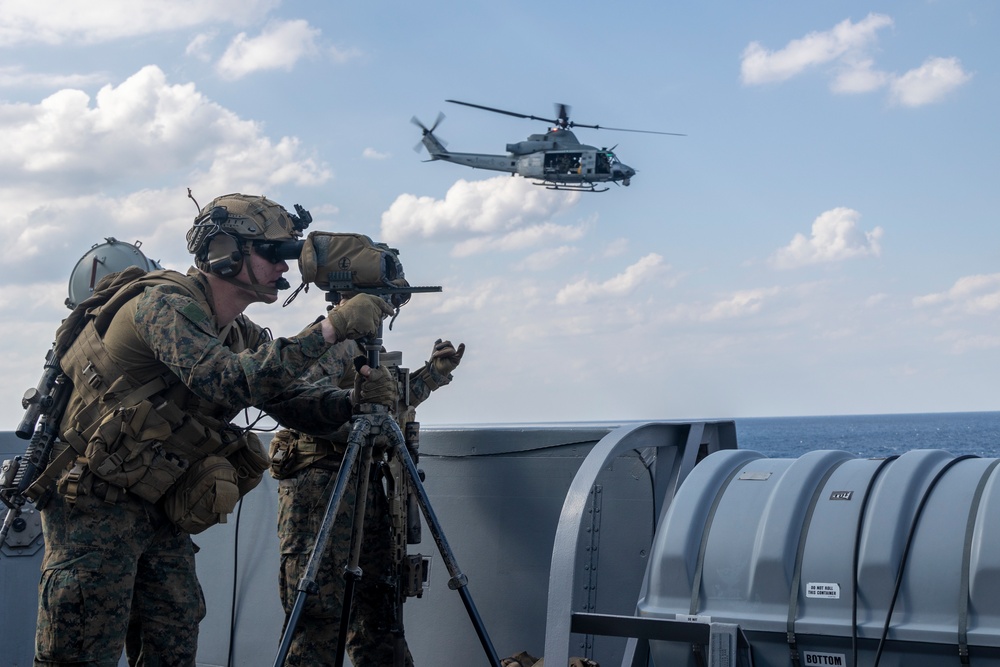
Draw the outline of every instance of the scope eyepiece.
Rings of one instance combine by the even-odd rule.
[[[286,260],[292,260],[297,259],[301,253],[304,242],[303,240],[284,240],[282,241],[253,241],[253,247],[257,253],[273,264]]]

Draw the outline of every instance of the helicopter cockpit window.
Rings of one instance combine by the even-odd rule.
[[[610,166],[618,161],[613,153],[601,151],[596,153],[596,162],[595,171],[599,174],[610,174]]]

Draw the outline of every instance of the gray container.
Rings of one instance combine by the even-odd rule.
[[[894,459],[859,459],[840,451],[814,451],[797,459],[771,459],[754,452],[737,450],[711,454],[692,471],[674,498],[655,536],[645,596],[638,606],[640,616],[740,625],[751,644],[755,666],[862,665],[929,667],[960,664],[960,652],[967,649],[972,665],[1000,665],[1000,502],[995,459],[958,457],[936,450],[914,450]],[[697,649],[677,642],[651,641],[651,655],[657,667],[698,665]]]

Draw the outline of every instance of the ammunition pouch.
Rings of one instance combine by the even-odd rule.
[[[346,452],[346,445],[326,439],[317,438],[289,430],[281,430],[272,438],[269,448],[269,464],[271,475],[279,480],[291,477],[300,470],[313,466],[339,470],[339,460]],[[338,457],[338,461],[328,460],[333,457]]]
[[[57,490],[71,503],[81,494],[90,494],[101,486],[103,500],[114,502],[126,491],[150,503],[161,503],[169,520],[186,532],[196,534],[217,523],[223,523],[241,497],[258,485],[269,462],[260,439],[252,432],[244,433],[226,423],[204,417],[196,419],[171,403],[161,400],[157,404],[147,398],[130,407],[120,406],[99,422],[92,436],[85,440],[82,433],[66,433],[77,452],[82,444],[85,450],[57,480]]]
[[[134,406],[118,408],[102,422],[87,443],[85,453],[89,469],[100,479],[122,488],[151,503],[159,501],[187,470],[190,462],[164,447],[172,435],[170,425],[155,409],[150,401],[145,400]]]
[[[227,515],[233,511],[241,496],[236,468],[226,459],[219,456],[207,456],[193,464],[184,476],[164,498],[163,509],[168,519],[182,530],[191,534],[197,534],[218,523],[225,523]]]

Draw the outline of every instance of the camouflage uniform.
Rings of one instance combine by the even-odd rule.
[[[355,667],[381,667],[394,664],[394,644],[400,642],[405,666],[412,667],[413,661],[404,639],[395,629],[403,627],[396,615],[395,591],[391,579],[393,572],[393,537],[386,494],[378,474],[377,465],[373,464],[372,473],[376,478],[369,483],[362,546],[359,564],[363,576],[355,583],[346,651]],[[275,474],[279,479],[278,533],[280,544],[279,588],[286,615],[292,611],[297,595],[297,586],[306,569],[327,504],[335,486],[350,430],[346,424],[335,432],[320,436],[311,436],[296,430],[280,431],[270,447],[274,453],[276,442],[290,442],[309,451],[328,451],[327,455],[288,475]],[[344,566],[348,562],[356,494],[354,483],[348,483],[316,579],[320,592],[307,597],[285,662],[290,666],[320,666],[334,664],[339,652],[338,641],[345,589]],[[350,360],[362,352],[353,340],[335,344],[307,373],[307,377],[321,375],[339,382],[340,386],[353,386],[355,372]],[[427,365],[422,373],[411,373],[409,387],[411,408],[423,402],[433,390],[450,382],[451,378],[433,374]],[[319,432],[319,425],[312,425],[308,432]]]
[[[88,472],[89,477],[72,504],[57,493],[41,512],[46,546],[40,581],[35,666],[79,664],[116,667],[124,645],[130,613],[141,629],[132,647],[141,650],[141,658],[130,651],[130,660],[151,667],[194,666],[199,624],[205,613],[202,591],[196,577],[193,541],[168,521],[159,507],[129,493],[120,493]],[[212,304],[208,282],[193,268],[188,274],[190,292],[170,283],[147,288],[117,312],[103,338],[109,356],[137,380],[166,373],[180,379],[164,392],[166,398],[192,416],[203,415],[228,422],[243,409],[255,405],[290,426],[320,423],[330,429],[348,421],[352,409],[348,392],[329,385],[309,384],[297,379],[329,348],[317,323],[293,337],[271,340],[264,330],[242,315],[221,333],[211,312],[206,313],[201,303]],[[208,301],[191,297],[199,289]]]

